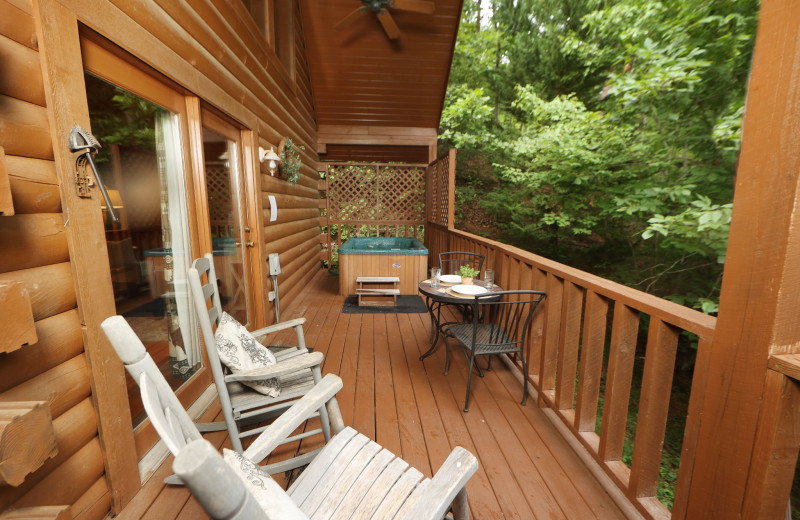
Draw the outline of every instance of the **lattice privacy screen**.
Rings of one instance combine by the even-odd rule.
[[[235,224],[236,216],[234,212],[230,173],[229,168],[225,165],[213,162],[206,162],[206,179],[208,198],[209,216],[212,238],[228,238],[235,237]]]
[[[206,175],[207,191],[209,199],[209,217],[211,221],[225,221],[229,219],[232,212],[232,204],[230,174],[226,167],[212,163],[206,163]]]
[[[401,165],[361,164],[330,164],[327,171],[328,187],[328,216],[330,221],[342,222],[347,221],[397,221],[424,222],[425,214],[425,167]]]
[[[338,262],[338,247],[351,236],[394,236],[415,237],[423,241],[426,207],[426,177],[427,165],[412,165],[333,163],[328,163],[326,172],[327,188],[327,249],[328,259],[334,264]]]
[[[427,202],[428,206],[427,220],[432,223],[448,227],[450,216],[449,199],[450,190],[454,188],[450,187],[451,177],[450,169],[455,155],[451,153],[441,157],[429,166],[428,198]]]

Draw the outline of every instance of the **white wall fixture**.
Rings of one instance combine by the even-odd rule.
[[[267,163],[268,168],[270,172],[271,176],[273,176],[277,170],[278,166],[281,161],[280,157],[277,155],[272,147],[268,150],[264,149],[263,147],[259,147],[259,157],[261,163]]]

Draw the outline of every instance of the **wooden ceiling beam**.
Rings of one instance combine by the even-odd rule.
[[[356,125],[329,125],[321,124],[318,128],[317,152],[323,154],[330,151],[332,157],[338,152],[344,152],[346,156],[375,160],[380,156],[388,154],[401,160],[404,156],[418,160],[422,156],[427,156],[428,163],[435,159],[437,146],[437,129],[424,127],[399,127]],[[396,147],[387,151],[387,146]],[[427,153],[421,151],[427,149]]]
[[[409,127],[371,126],[363,125],[359,126],[343,125],[318,125],[318,143],[325,144],[357,144],[376,145],[380,144],[401,145],[421,145],[428,146],[432,140],[437,140],[437,128]]]

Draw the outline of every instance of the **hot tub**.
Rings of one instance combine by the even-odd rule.
[[[427,278],[427,268],[428,250],[420,241],[414,238],[388,237],[355,237],[347,240],[339,249],[340,295],[356,294],[356,279],[360,276],[400,277],[400,294],[417,294],[419,282]]]

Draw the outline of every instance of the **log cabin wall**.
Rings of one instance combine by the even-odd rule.
[[[111,497],[105,476],[95,405],[91,398],[91,384],[70,261],[50,133],[35,25],[29,4],[4,2],[0,3],[0,111],[0,169],[7,173],[12,196],[13,212],[0,215],[0,280],[24,283],[29,295],[38,340],[9,353],[0,354],[0,401],[47,401],[53,422],[58,452],[17,486],[0,485],[0,510],[46,504],[69,504],[75,514],[85,518],[100,518],[110,509]]]
[[[287,306],[319,267],[319,224],[314,111],[298,6],[293,2],[290,31],[291,51],[279,58],[251,18],[243,3],[214,0],[192,2],[100,0],[0,0],[0,282],[23,284],[30,301],[37,341],[0,354],[0,401],[47,402],[56,438],[56,452],[17,487],[0,483],[0,511],[53,504],[71,506],[72,518],[99,519],[125,505],[139,488],[136,458],[117,449],[131,439],[129,419],[119,412],[104,413],[126,390],[120,381],[121,367],[116,366],[96,326],[103,317],[113,313],[113,295],[93,295],[92,272],[108,272],[107,256],[98,256],[99,266],[86,267],[86,257],[75,254],[80,238],[66,225],[80,226],[81,212],[66,212],[74,186],[64,186],[63,151],[52,147],[66,144],[66,135],[57,135],[54,127],[67,122],[60,90],[85,99],[85,93],[58,74],[60,46],[76,48],[80,32],[89,29],[153,68],[249,130],[249,171],[259,172],[256,148],[275,146],[285,136],[303,147],[301,176],[296,185],[260,172],[245,180],[256,204],[249,208],[251,226],[255,227],[254,268],[257,327],[272,320],[273,311],[262,296],[272,289],[265,264],[268,253],[279,253],[283,272],[279,279],[282,303]],[[268,195],[273,195],[279,208],[277,221],[269,223]],[[3,193],[10,194],[13,208],[4,203]],[[99,304],[96,309],[86,308],[89,301]]]

